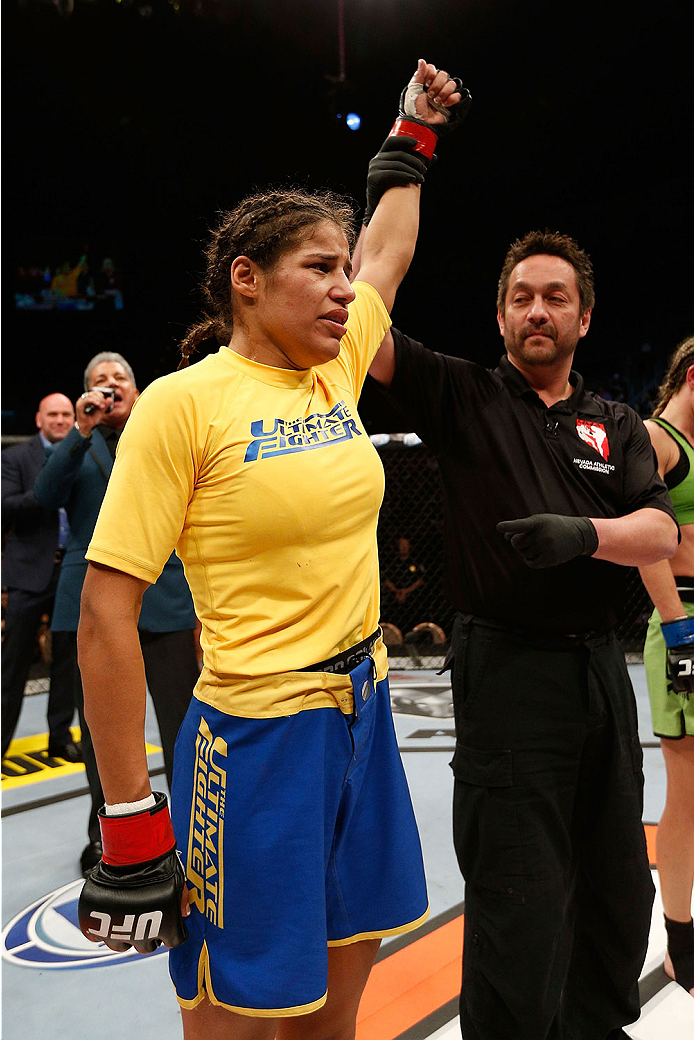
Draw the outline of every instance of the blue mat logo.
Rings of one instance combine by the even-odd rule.
[[[2,933],[2,958],[19,966],[42,969],[79,969],[127,963],[142,956],[134,950],[118,953],[109,949],[104,943],[92,943],[82,935],[78,923],[78,900],[84,881],[80,879],[53,891],[24,910],[9,923]],[[161,946],[149,957],[168,951],[166,947]]]

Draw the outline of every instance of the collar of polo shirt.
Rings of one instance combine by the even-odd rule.
[[[558,402],[552,406],[553,410],[571,413],[576,412],[589,415],[602,415],[603,413],[598,404],[586,393],[583,378],[578,372],[572,369],[569,375],[569,381],[573,388],[573,392],[570,398]],[[503,356],[496,371],[505,384],[512,395],[517,397],[526,396],[543,408],[547,407],[537,393],[530,387],[522,373],[510,362],[507,356]]]

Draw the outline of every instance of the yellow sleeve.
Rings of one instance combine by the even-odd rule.
[[[187,509],[195,484],[198,466],[198,450],[195,433],[195,409],[189,393],[179,377],[187,375],[185,371],[158,379],[138,398],[119,441],[116,460],[86,558],[111,567],[152,583],[156,581],[179,539],[185,523]]]
[[[386,333],[391,325],[391,318],[377,290],[368,283],[357,280],[352,284],[357,296],[349,306],[349,317],[347,323],[347,332],[341,341],[339,357],[327,364],[340,367],[346,374],[355,399],[359,397],[369,367]]]

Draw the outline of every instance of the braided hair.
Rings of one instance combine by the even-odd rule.
[[[233,210],[222,212],[205,249],[206,271],[202,287],[205,309],[203,319],[190,328],[182,342],[179,369],[188,366],[190,356],[201,342],[213,338],[222,345],[229,342],[233,329],[233,311],[230,277],[231,264],[237,256],[245,255],[266,271],[272,269],[285,254],[310,235],[315,226],[325,220],[332,221],[346,236],[351,253],[355,239],[355,219],[353,206],[347,198],[326,191],[311,193],[299,188],[255,193],[245,199]]]
[[[669,366],[663,381],[658,388],[653,416],[655,418],[659,416],[671,399],[685,384],[688,370],[694,363],[694,336],[689,336],[678,345],[671,358]]]

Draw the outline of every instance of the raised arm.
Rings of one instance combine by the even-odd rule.
[[[353,277],[369,281],[372,272],[363,270],[364,258],[368,259],[367,235],[373,213],[377,212],[382,195],[391,196],[395,187],[420,185],[423,181],[433,154],[433,148],[440,137],[458,127],[467,114],[471,103],[470,93],[459,80],[447,80],[439,94],[445,98],[442,102],[435,94],[444,73],[438,72],[432,81],[431,76],[437,70],[420,59],[417,72],[402,94],[399,117],[391,133],[369,165],[364,222],[353,258]],[[392,336],[388,332],[368,371],[381,386],[389,387],[395,370],[395,350]],[[411,251],[407,260],[408,267],[414,248],[414,242],[410,241]]]
[[[99,424],[107,410],[107,404],[102,394],[93,390],[84,393],[75,403],[76,425],[55,448],[45,462],[35,481],[34,492],[37,501],[45,508],[57,508],[68,503],[73,485],[80,471],[84,457],[91,447],[91,435],[95,426]],[[88,405],[92,406],[92,414],[85,414],[84,408]]]
[[[420,185],[412,184],[405,187],[396,187],[388,190],[379,204],[365,235],[362,250],[362,264],[358,279],[369,283],[377,290],[389,312],[392,308],[397,290],[409,267],[414,251],[418,230]]]
[[[395,373],[395,346],[392,334],[389,330],[383,340],[373,360],[369,369],[369,373],[383,388],[389,388]]]
[[[359,279],[367,282],[376,288],[388,309],[392,308],[396,292],[411,262],[418,232],[420,187],[433,156],[439,137],[459,123],[469,109],[470,95],[460,82],[420,58],[416,72],[402,94],[398,117],[380,152],[371,161],[367,183],[367,204],[364,220],[366,229],[360,239],[355,256]]]
[[[384,388],[390,387],[395,371],[395,349],[393,337],[389,329],[383,340],[369,368],[369,374]],[[362,248],[368,225],[363,225],[353,256],[352,280],[356,279],[359,275],[361,263]]]
[[[34,483],[33,493],[39,504],[45,508],[54,509],[67,504],[74,483],[80,471],[84,457],[89,448],[89,442],[84,439],[76,429],[72,429],[46,460]]]

